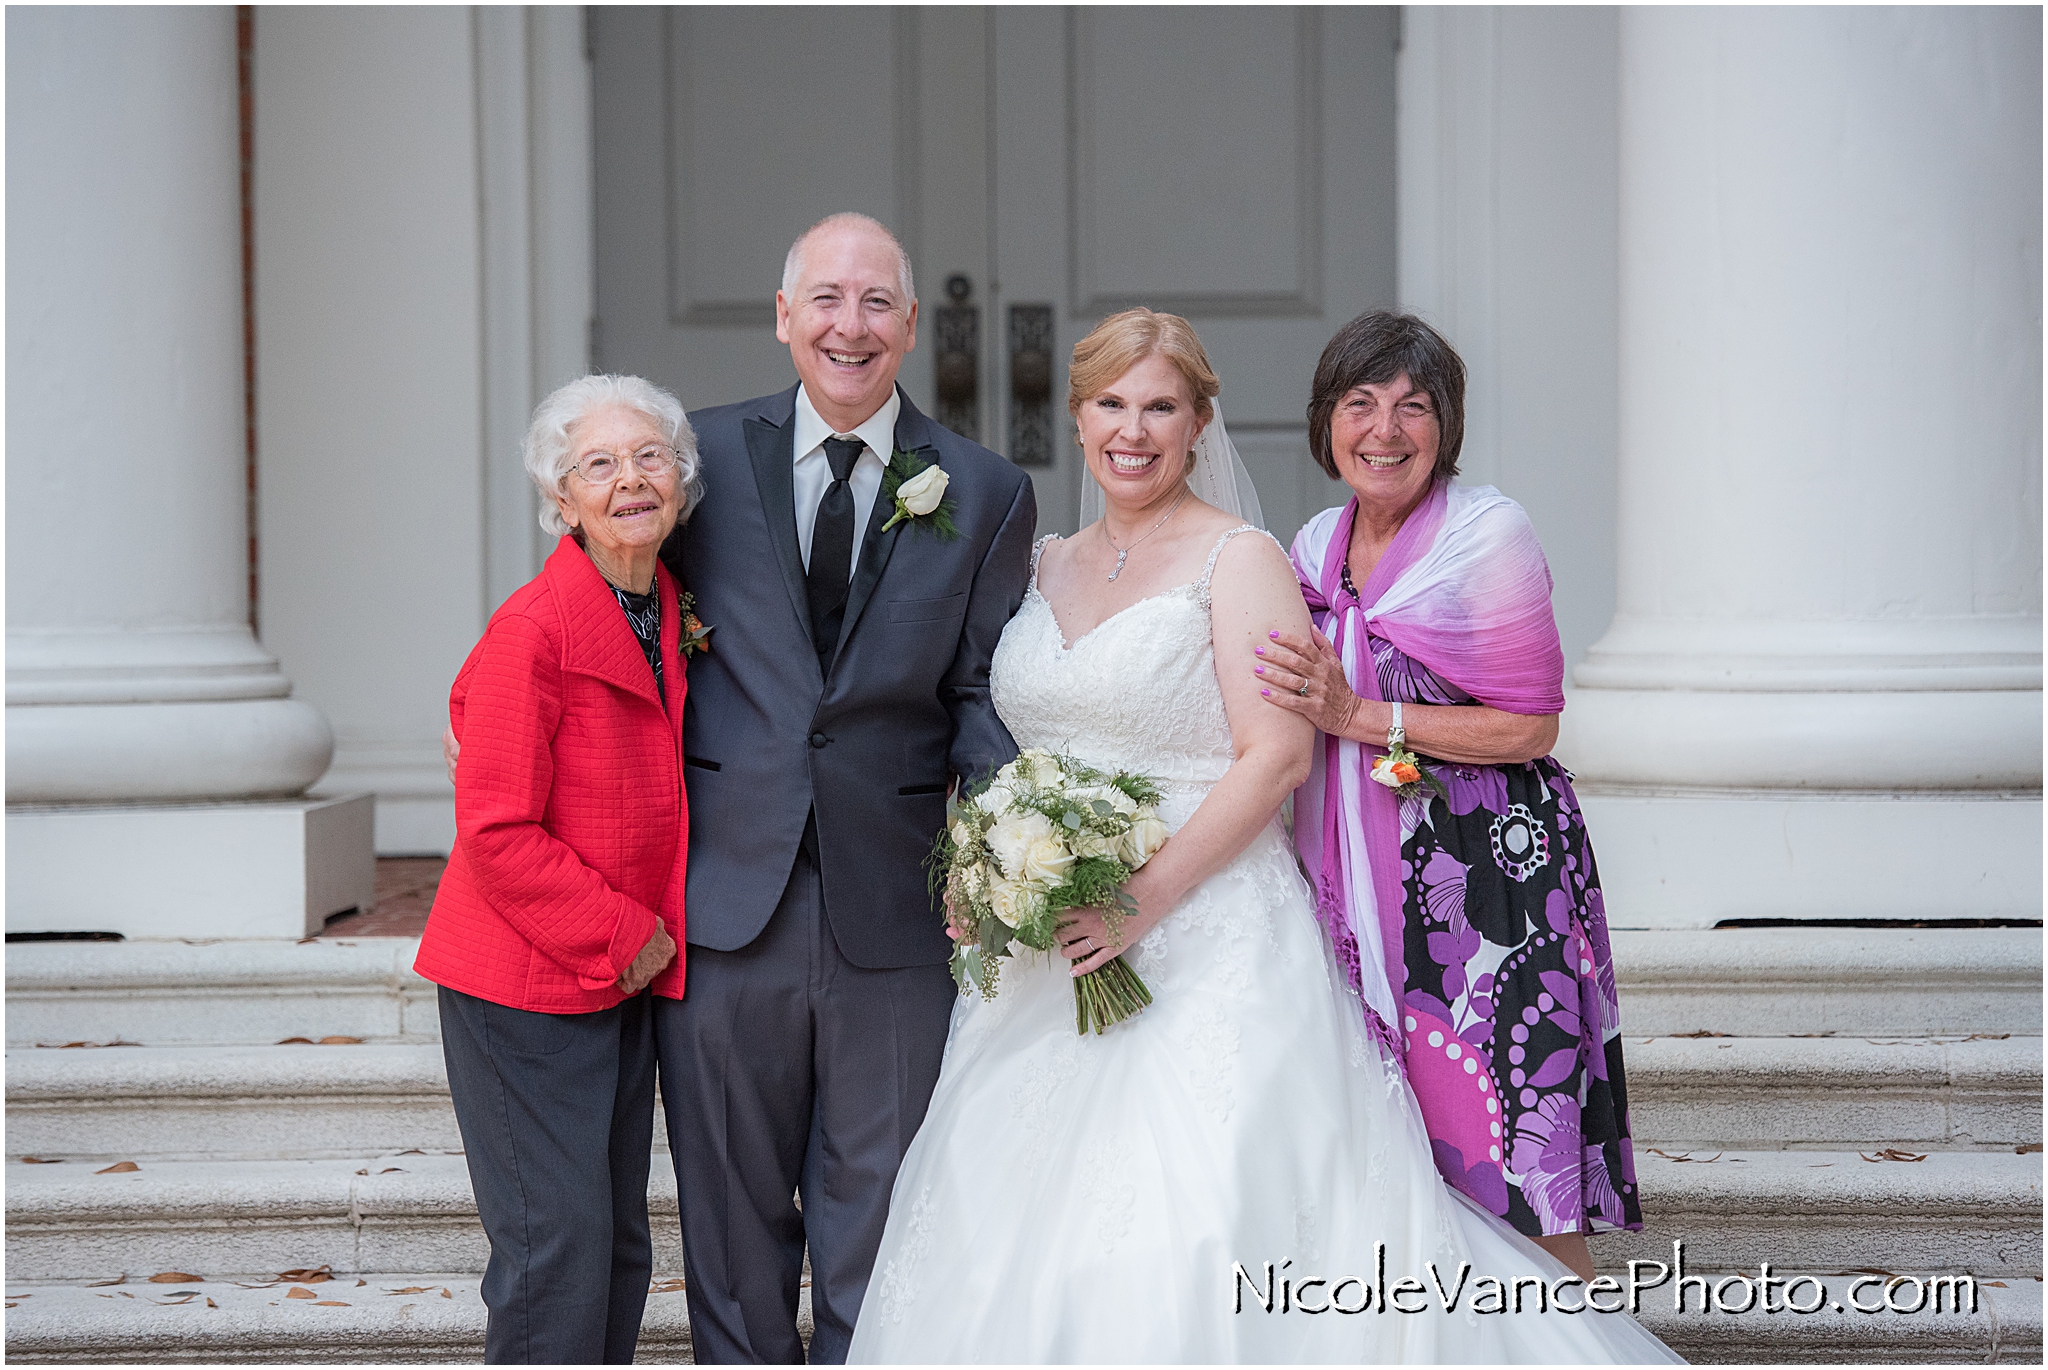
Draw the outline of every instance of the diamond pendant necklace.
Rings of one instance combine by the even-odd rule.
[[[1124,548],[1118,548],[1108,531],[1106,511],[1102,523],[1105,538],[1117,553],[1116,565],[1107,576],[1107,581],[1114,582],[1124,567],[1131,550],[1154,534],[1172,517],[1189,493],[1188,487],[1184,486],[1181,494],[1153,528]]]

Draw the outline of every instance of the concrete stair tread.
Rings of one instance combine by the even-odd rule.
[[[198,1363],[227,1361],[400,1363],[481,1360],[486,1317],[476,1274],[345,1275],[311,1285],[264,1281],[155,1284],[130,1282],[119,1286],[14,1282],[7,1285],[6,1352],[10,1361],[94,1363],[115,1360]],[[644,1314],[638,1359],[642,1363],[687,1362],[691,1342],[679,1269],[673,1276],[657,1272]],[[800,1327],[808,1332],[808,1288],[800,1291]],[[315,1297],[285,1297],[294,1287]]]
[[[1675,1312],[1670,1284],[1644,1294],[1638,1320],[1693,1363],[1780,1362],[1858,1363],[1945,1362],[2041,1363],[2044,1288],[2038,1278],[1991,1276],[1978,1280],[1978,1312],[1862,1313],[1846,1306],[1848,1287],[1860,1272],[1774,1270],[1773,1279],[1812,1276],[1827,1290],[1828,1301],[1812,1314],[1752,1311],[1746,1314],[1700,1313],[1697,1290],[1690,1295],[1686,1313]],[[1857,1295],[1867,1307],[1882,1298],[1878,1290],[1867,1287]],[[1802,1307],[1814,1302],[1812,1286],[1802,1286],[1796,1296]],[[1729,1289],[1729,1302],[1739,1305],[1744,1296],[1738,1286]],[[1785,1286],[1777,1286],[1774,1301],[1783,1302]],[[1910,1304],[1910,1292],[1900,1291],[1900,1302]]]
[[[172,1093],[184,1098],[285,1097],[336,1092],[447,1093],[443,1048],[436,1042],[415,1043],[170,1045],[96,1050],[10,1049],[6,1054],[8,1104],[45,1100],[149,1098]]]
[[[1832,1213],[1940,1211],[1957,1215],[2039,1215],[2041,1208],[2042,1155],[1983,1152],[1926,1152],[1922,1161],[1865,1160],[1876,1152],[1687,1150],[1637,1148],[1635,1165],[1646,1208],[1726,1214],[1755,1213],[1816,1218]]]

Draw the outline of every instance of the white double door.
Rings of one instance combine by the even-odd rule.
[[[953,352],[945,392],[990,447],[1031,464],[1045,531],[1073,529],[1082,472],[1065,407],[1066,360],[1074,342],[1107,313],[1138,303],[1185,314],[1196,324],[1221,379],[1229,425],[1259,488],[1273,530],[1284,537],[1341,493],[1308,459],[1304,413],[1316,358],[1331,332],[1358,312],[1394,303],[1394,10],[1382,8],[849,8],[594,8],[591,13],[595,84],[597,361],[606,369],[641,373],[675,389],[692,408],[774,391],[794,379],[786,350],[774,341],[772,301],[787,246],[805,226],[832,211],[857,209],[890,224],[911,252],[922,303],[918,346],[902,372],[915,403],[936,414],[941,352]],[[940,319],[953,275],[966,277],[977,319]],[[1042,346],[1050,376],[1027,354]]]

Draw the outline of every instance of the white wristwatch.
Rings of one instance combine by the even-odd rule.
[[[1387,744],[1390,751],[1402,746],[1405,741],[1405,730],[1403,724],[1403,704],[1397,701],[1391,704],[1391,721],[1387,736]]]

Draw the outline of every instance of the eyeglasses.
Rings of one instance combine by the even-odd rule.
[[[600,486],[612,483],[625,473],[629,465],[642,475],[651,478],[663,477],[673,472],[679,464],[679,453],[665,444],[651,443],[634,452],[630,458],[617,454],[601,451],[591,452],[568,470],[589,485]]]

